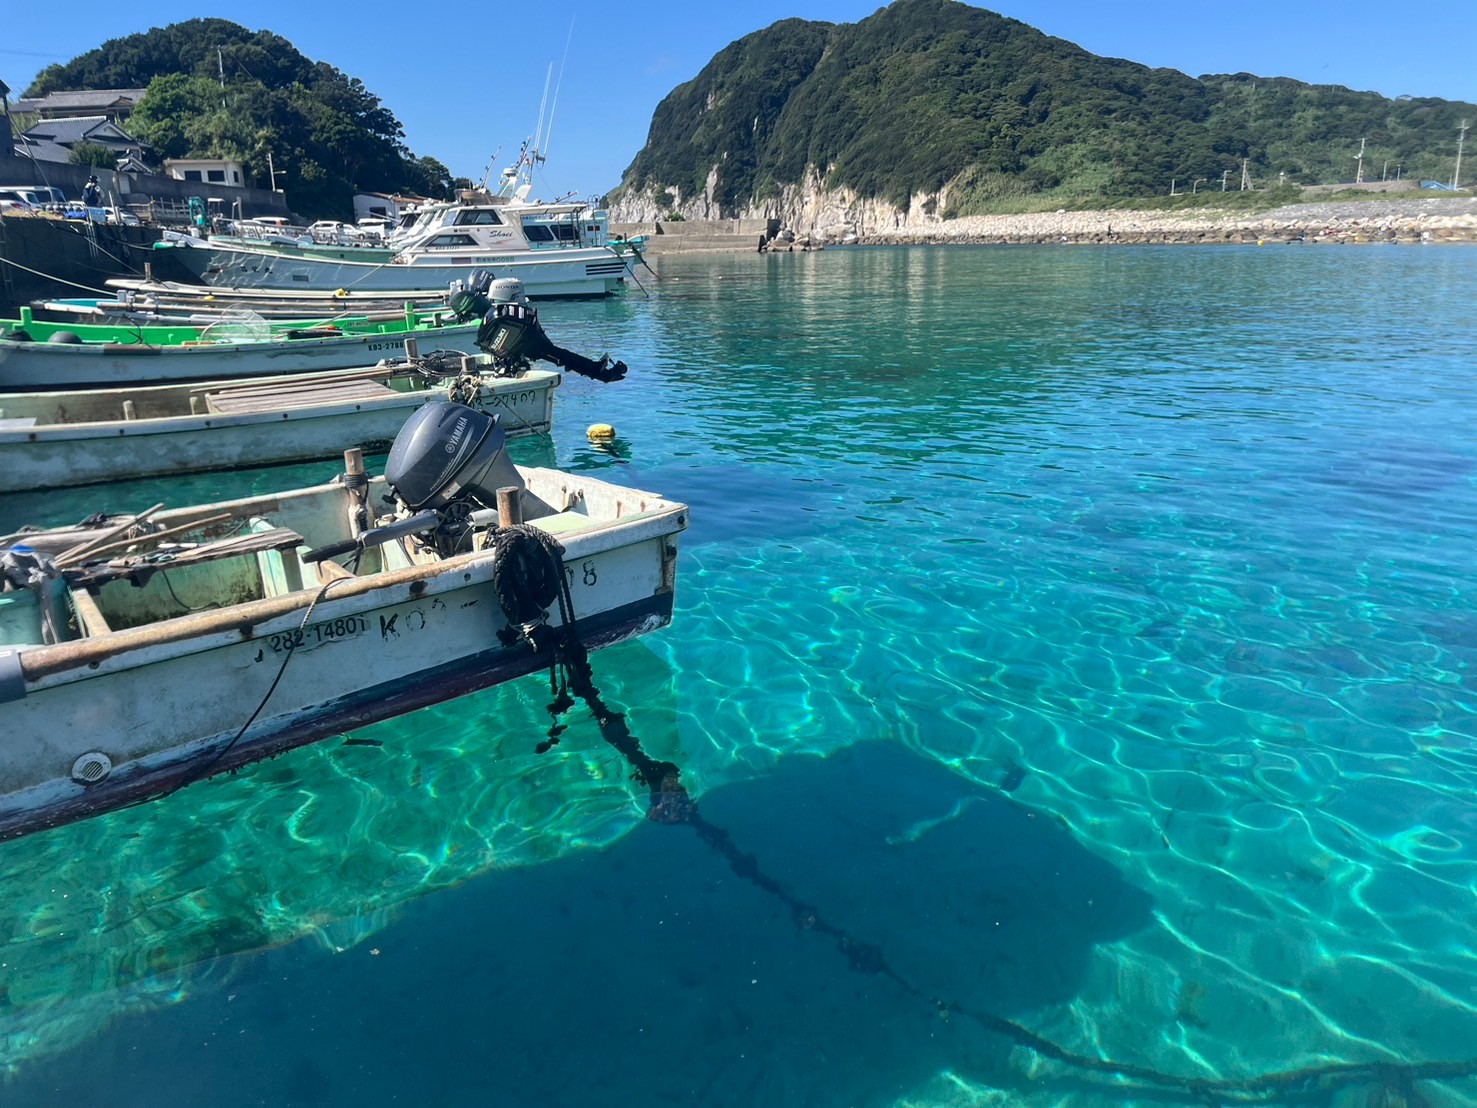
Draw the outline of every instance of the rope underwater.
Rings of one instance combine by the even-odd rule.
[[[762,869],[756,856],[739,848],[728,832],[705,819],[681,782],[677,764],[649,757],[626,725],[625,716],[605,703],[595,685],[587,651],[575,628],[572,599],[563,567],[563,547],[545,531],[522,524],[494,532],[494,589],[511,627],[497,633],[506,646],[523,639],[536,651],[550,656],[550,737],[536,746],[538,754],[554,747],[567,727],[558,720],[579,698],[588,706],[604,740],[625,758],[635,780],[649,791],[646,818],[658,823],[690,825],[701,841],[722,856],[734,873],[786,905],[796,928],[830,938],[853,971],[883,977],[942,1016],[963,1015],[987,1031],[1052,1062],[1101,1077],[1127,1079],[1145,1092],[1177,1094],[1190,1102],[1210,1105],[1267,1103],[1275,1096],[1325,1094],[1357,1084],[1373,1084],[1386,1093],[1419,1098],[1414,1082],[1477,1076],[1477,1058],[1450,1061],[1335,1063],[1271,1072],[1241,1079],[1218,1079],[1178,1076],[1143,1065],[1075,1053],[1015,1022],[932,993],[899,973],[887,960],[882,948],[851,935]],[[556,630],[547,625],[547,608],[557,600],[562,626]],[[1115,1082],[1106,1087],[1117,1097],[1135,1091],[1134,1085]]]

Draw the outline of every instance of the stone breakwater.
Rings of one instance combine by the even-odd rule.
[[[1203,209],[1192,214],[1125,210],[1074,211],[964,217],[923,225],[867,229],[859,235],[861,242],[875,244],[938,244],[961,243],[1043,244],[1055,243],[1196,244],[1303,241],[1328,243],[1381,242],[1418,243],[1477,242],[1477,199],[1460,197],[1313,203],[1299,203],[1264,212],[1244,213]]]

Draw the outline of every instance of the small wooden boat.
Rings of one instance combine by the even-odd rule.
[[[173,314],[184,312],[200,313],[230,310],[250,310],[266,318],[287,319],[329,318],[345,314],[376,314],[389,311],[403,311],[407,304],[424,313],[447,306],[448,292],[446,288],[401,291],[393,294],[364,292],[355,290],[247,289],[136,279],[109,279],[106,285],[119,291],[111,300],[103,303]],[[86,299],[58,302],[86,307]]]
[[[591,650],[654,631],[672,620],[678,533],[687,525],[687,507],[660,496],[554,470],[515,468],[506,456],[496,420],[461,404],[432,404],[418,410],[397,439],[384,477],[366,480],[356,451],[346,456],[346,474],[332,484],[195,507],[89,520],[86,527],[23,532],[0,541],[0,839],[129,805],[307,743],[549,667],[572,631]],[[513,539],[544,550],[547,606],[509,601],[509,579],[523,583],[526,552]],[[562,617],[561,583],[566,581],[574,619]],[[323,556],[354,553],[348,569]],[[375,519],[390,492],[396,509]]]
[[[454,395],[500,415],[508,435],[547,433],[552,425],[553,391],[562,380],[557,372],[530,369],[515,376],[496,376],[487,355],[457,357],[457,369],[440,359],[388,362],[372,367],[281,377],[167,384],[126,388],[0,394],[0,465],[8,491],[18,492],[137,478],[335,457],[351,445],[373,454],[385,451],[410,414],[422,404]]]
[[[342,317],[321,326],[228,317],[206,326],[179,325],[58,323],[36,320],[30,308],[22,307],[19,319],[0,319],[0,389],[13,390],[130,385],[158,382],[283,375],[370,365],[401,352],[407,339],[416,339],[422,350],[442,349],[474,354],[479,320],[461,324],[449,309],[422,314],[412,309],[390,315]]]

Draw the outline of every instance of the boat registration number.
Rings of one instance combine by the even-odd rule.
[[[355,638],[370,627],[369,620],[361,616],[352,616],[339,618],[304,628],[300,628],[268,636],[268,644],[274,653],[281,653],[343,639]]]

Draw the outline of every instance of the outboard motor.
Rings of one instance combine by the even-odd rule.
[[[393,441],[383,474],[396,499],[413,514],[370,529],[349,540],[322,545],[302,556],[305,562],[322,561],[416,534],[442,558],[471,550],[474,528],[497,522],[497,490],[510,487],[523,493],[526,485],[505,450],[506,434],[497,417],[453,401],[432,401],[413,412]]]
[[[410,510],[443,510],[456,501],[472,500],[480,507],[495,508],[497,489],[510,486],[524,487],[521,476],[505,451],[506,434],[497,417],[459,403],[433,402],[415,410],[393,441],[384,472],[386,482]]]
[[[492,357],[494,365],[502,372],[521,372],[534,360],[544,360],[584,376],[606,383],[622,380],[628,369],[623,361],[612,362],[608,354],[594,360],[555,345],[548,337],[539,322],[537,310],[530,305],[521,280],[514,278],[501,278],[489,284],[490,308],[485,314],[475,340],[477,346]]]
[[[448,304],[458,320],[464,321],[485,316],[493,305],[487,294],[493,283],[492,275],[486,269],[477,269],[471,274],[464,287],[460,281],[454,282],[448,298]]]

